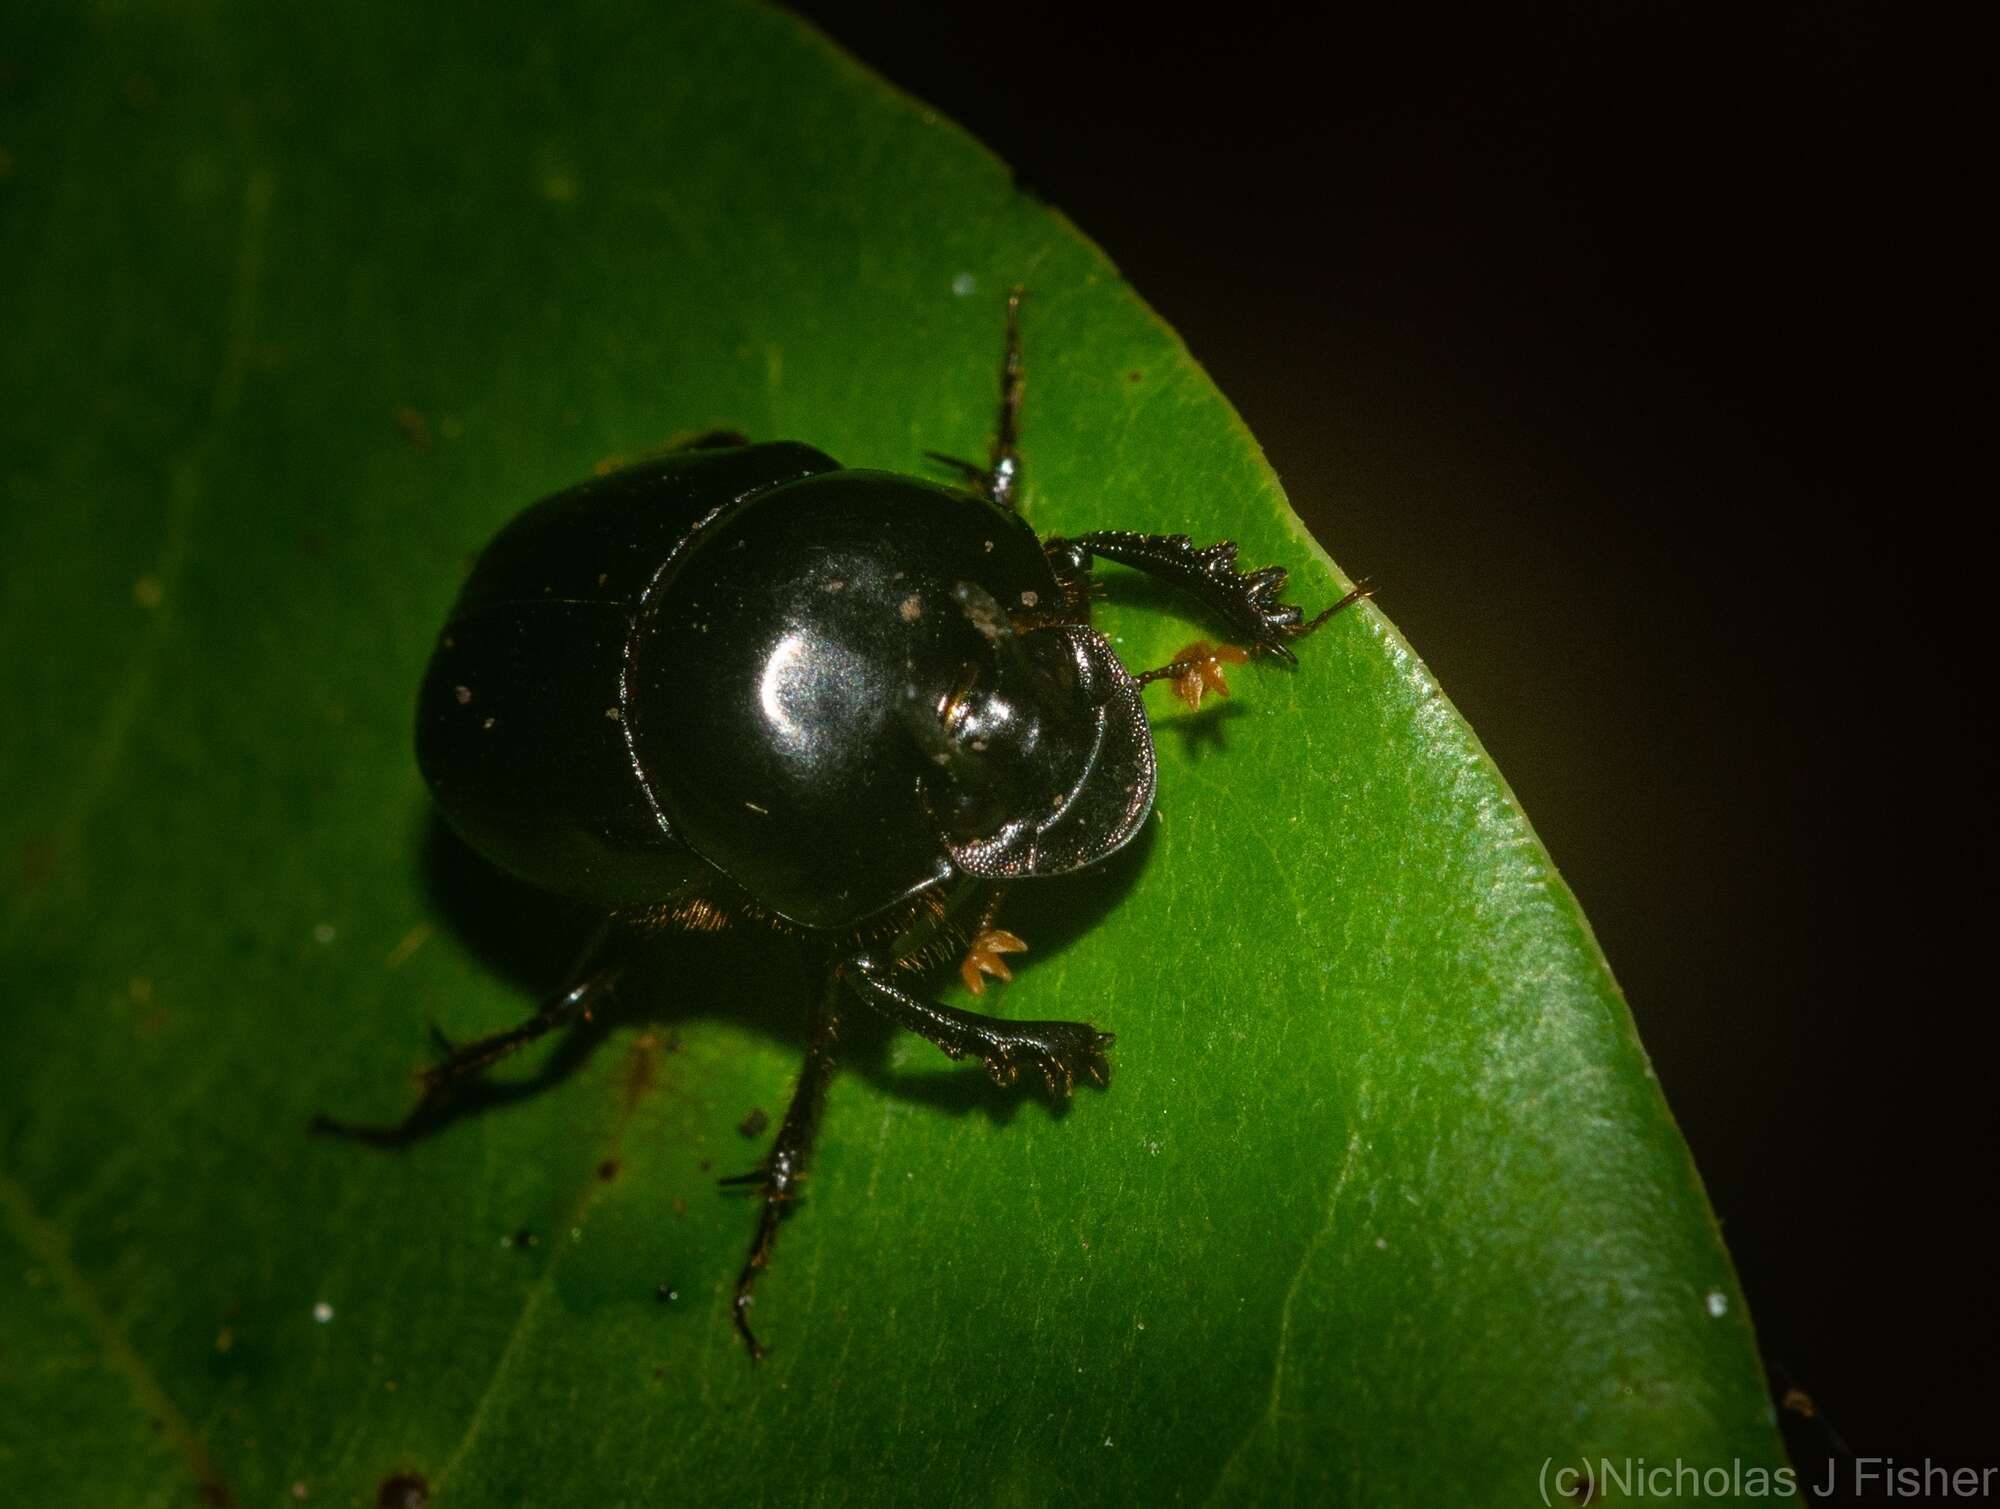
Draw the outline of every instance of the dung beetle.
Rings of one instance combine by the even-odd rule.
[[[810,445],[719,435],[566,490],[519,513],[482,552],[442,630],[419,697],[417,759],[443,816],[474,851],[526,881],[600,909],[611,926],[644,932],[758,925],[804,944],[821,975],[798,1084],[767,1159],[735,1182],[762,1190],[758,1228],[735,1290],[734,1321],[753,1358],[763,1353],[748,1321],[754,1288],[803,1173],[843,1011],[862,1004],[1009,1085],[1029,1065],[1063,1098],[1080,1075],[1104,1086],[1111,1035],[1079,1022],[1003,1020],[931,1002],[923,980],[953,959],[974,995],[1026,944],[995,924],[1008,885],[1071,873],[1112,856],[1139,832],[1153,808],[1157,764],[1141,692],[1161,680],[1192,705],[1228,690],[1223,667],[1259,654],[1293,664],[1293,643],[1366,594],[1358,588],[1310,620],[1281,598],[1285,568],[1239,571],[1233,542],[1197,547],[1185,536],[1104,531],[1043,540],[1018,512],[1017,420],[1023,391],[1018,288],[1009,299],[998,424],[988,466],[932,454],[960,485],[843,466]],[[1178,586],[1244,645],[1191,643],[1168,664],[1134,676],[1090,623],[1090,568],[1103,559]],[[319,1130],[395,1145],[428,1128],[447,1089],[559,1026],[590,1016],[621,967],[598,952],[560,995],[520,1027],[455,1049],[423,1075],[421,1099],[403,1123],[377,1128],[318,1118]]]

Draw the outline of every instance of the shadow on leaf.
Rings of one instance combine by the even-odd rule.
[[[555,1049],[525,1078],[470,1076],[395,1129],[347,1129],[367,1140],[398,1147],[418,1142],[460,1119],[534,1097],[572,1077],[614,1029],[646,1022],[668,1028],[699,1018],[729,1017],[774,1040],[804,1051],[807,999],[815,986],[803,947],[753,926],[706,936],[613,934],[605,952],[622,963],[608,1006],[558,1031]],[[488,968],[540,1001],[564,989],[583,967],[599,926],[595,915],[513,879],[475,855],[433,814],[424,833],[424,868],[431,902],[440,918]],[[954,1115],[981,1112],[998,1124],[1010,1122],[1025,1101],[1039,1101],[1056,1118],[1068,1113],[1069,1100],[1050,1100],[1031,1070],[1010,1086],[997,1084],[974,1063],[939,1071],[908,1072],[888,1066],[898,1029],[857,1003],[843,1017],[841,1064],[892,1095]],[[1106,863],[1072,876],[1014,888],[1004,912],[1008,927],[1034,939],[1033,962],[1045,964],[1082,940],[1117,907],[1134,884],[1153,845],[1157,825],[1148,823],[1134,842]],[[990,989],[979,1005],[995,1016],[1090,1018],[1097,1003],[1080,1002],[1034,1011],[1000,1012],[1001,992],[1035,991],[1031,964],[1017,983]],[[951,976],[947,967],[925,978],[933,992]],[[434,1026],[441,1057],[458,1046]],[[314,1123],[321,1131],[340,1131],[343,1125],[323,1118]]]

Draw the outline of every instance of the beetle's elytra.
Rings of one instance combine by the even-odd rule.
[[[810,1010],[805,1066],[768,1158],[742,1182],[762,1186],[761,1219],[736,1288],[735,1324],[756,1357],[748,1307],[808,1153],[841,1012],[865,1005],[958,1058],[971,1053],[1004,1085],[1030,1065],[1060,1097],[1080,1074],[1103,1086],[1112,1036],[1080,1022],[999,1020],[931,1002],[924,978],[952,958],[975,994],[1026,944],[996,924],[1007,886],[1095,865],[1135,837],[1152,809],[1157,771],[1142,689],[1164,679],[1190,704],[1227,689],[1223,667],[1258,654],[1292,662],[1291,644],[1364,595],[1358,589],[1310,620],[1281,598],[1284,568],[1239,572],[1233,543],[1111,531],[1042,540],[1017,511],[1016,423],[1022,391],[1017,292],[1009,302],[999,421],[988,467],[935,456],[962,485],[846,468],[811,446],[723,437],[629,467],[534,504],[506,526],[481,555],[442,631],[418,702],[418,761],[445,818],[474,850],[520,878],[603,909],[612,928],[654,930],[759,923],[808,947],[826,980]],[[1134,676],[1090,623],[1089,571],[1103,558],[1171,582],[1244,645],[1192,643],[1168,664]],[[396,1127],[361,1127],[320,1118],[318,1128],[385,1144],[426,1130],[449,1087],[555,1028],[590,1014],[621,966],[601,953],[560,996],[519,1028],[457,1049],[427,1073],[418,1106]]]

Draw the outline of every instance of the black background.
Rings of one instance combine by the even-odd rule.
[[[1961,146],[1984,80],[1961,68],[1984,44],[1838,6],[1707,13],[1681,5],[1315,14],[1237,4],[1221,21],[1031,5],[959,10],[805,4],[803,11],[862,60],[972,130],[1095,240],[1182,335],[1261,440],[1300,512],[1348,572],[1365,576],[1497,759],[1595,924],[1705,1178],[1749,1295],[1767,1360],[1861,1456],[1992,1460],[1987,1226],[1995,1187],[1986,1033],[1992,993],[1967,962],[1986,921],[1984,516],[1992,482],[1945,459],[1989,426],[1990,378],[1972,379],[1987,310],[1959,209],[1991,195]],[[1790,1421],[1802,1468],[1830,1439]]]

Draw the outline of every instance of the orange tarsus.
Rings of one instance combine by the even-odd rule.
[[[1000,955],[1027,951],[1028,946],[1023,939],[1004,929],[984,927],[971,942],[960,967],[961,978],[970,992],[975,995],[984,995],[986,987],[984,976],[991,975],[1003,981],[1010,981],[1013,975]]]
[[[1174,693],[1193,710],[1199,710],[1204,694],[1211,692],[1226,698],[1230,692],[1223,669],[1224,664],[1243,664],[1249,660],[1249,651],[1231,644],[1211,645],[1204,641],[1195,641],[1184,647],[1173,658],[1173,663],[1187,667],[1172,679]]]

